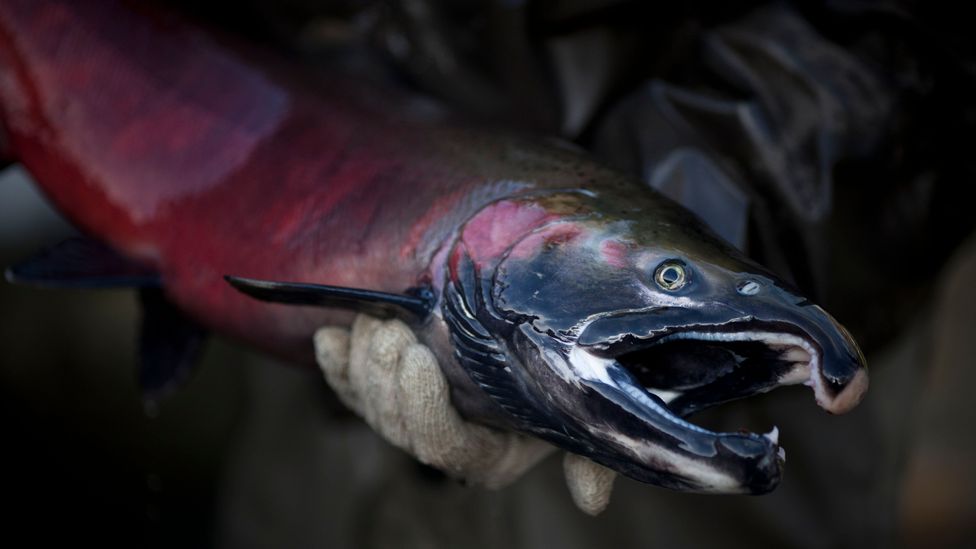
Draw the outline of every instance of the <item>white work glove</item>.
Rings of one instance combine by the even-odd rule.
[[[383,321],[360,313],[351,328],[325,327],[318,330],[314,338],[317,360],[328,382],[342,401],[392,444],[408,452],[422,462],[469,483],[499,489],[512,482],[552,451],[553,447],[543,441],[466,422],[451,405],[449,387],[434,355],[427,347],[419,343],[411,330],[400,320]],[[572,498],[580,509],[592,516],[601,512],[608,504],[615,473],[583,457],[566,453],[564,469]]]

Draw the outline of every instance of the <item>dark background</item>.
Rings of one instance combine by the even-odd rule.
[[[816,35],[806,52],[828,47],[869,75],[874,90],[860,103],[838,93],[832,70],[809,95],[837,97],[844,124],[831,126],[796,93],[761,97],[716,68],[705,46],[726,28],[765,38],[772,49],[785,40],[748,19],[768,3],[693,2],[676,5],[614,0],[501,1],[161,2],[223,32],[276,51],[315,78],[337,66],[380,83],[434,96],[476,124],[562,136],[594,151],[606,161],[651,180],[646,166],[662,152],[645,148],[647,134],[671,148],[693,145],[749,197],[745,249],[813,294],[856,334],[868,353],[873,386],[863,407],[843,418],[821,418],[807,395],[789,391],[712,414],[706,422],[754,422],[795,413],[802,428],[783,431],[790,457],[784,486],[766,498],[707,498],[672,493],[620,479],[608,513],[590,520],[570,508],[553,459],[516,486],[496,494],[455,486],[386,446],[354,418],[333,416],[326,387],[316,372],[278,364],[214,337],[208,345],[204,363],[186,389],[152,409],[145,408],[135,384],[135,337],[140,315],[134,293],[45,291],[0,285],[0,418],[8,430],[0,451],[9,539],[70,540],[129,546],[477,545],[533,546],[558,540],[583,546],[612,538],[619,544],[744,545],[760,542],[815,547],[859,545],[964,546],[973,541],[976,512],[972,403],[976,263],[971,192],[974,171],[974,51],[967,18],[927,2],[800,2],[775,5]],[[656,108],[642,91],[655,83],[731,104],[757,105],[780,136],[796,135],[795,119],[813,119],[811,135],[837,144],[826,149],[790,148],[787,174],[814,166],[826,173],[810,191],[800,179],[780,178],[752,152],[733,151],[710,119],[691,126],[694,140],[643,121]],[[72,233],[15,166],[0,177],[0,264],[7,265]],[[828,187],[827,211],[814,217],[787,207],[791,194],[823,198]],[[770,90],[789,88],[773,80]]]

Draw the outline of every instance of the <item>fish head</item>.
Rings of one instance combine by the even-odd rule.
[[[444,307],[459,358],[475,382],[512,416],[514,426],[638,480],[685,491],[709,493],[766,493],[779,483],[785,458],[776,429],[767,434],[713,432],[684,419],[697,411],[787,385],[804,384],[812,387],[817,403],[830,413],[845,413],[861,400],[868,386],[865,359],[848,331],[818,305],[711,233],[696,217],[661,196],[583,195],[577,198],[577,207],[549,217],[542,216],[491,261],[476,252],[471,238],[454,249]]]

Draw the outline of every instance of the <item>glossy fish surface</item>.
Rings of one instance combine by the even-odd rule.
[[[200,325],[293,361],[312,362],[311,335],[321,325],[349,323],[349,302],[363,296],[406,295],[394,309],[415,298],[421,308],[406,311],[419,337],[434,350],[451,385],[454,404],[471,421],[537,436],[639,480],[681,490],[727,493],[762,493],[778,484],[784,457],[775,434],[713,433],[682,418],[698,410],[791,384],[810,384],[820,407],[843,414],[859,402],[868,386],[864,359],[848,332],[824,311],[722,241],[681,207],[571,148],[530,137],[483,131],[449,123],[421,102],[337,75],[319,80],[171,16],[126,3],[0,0],[0,110],[8,153],[31,172],[55,205],[82,230],[155,274],[168,301]],[[370,291],[345,293],[344,301],[283,299],[269,304],[242,294],[224,280],[229,274],[239,280],[282,281],[326,286]]]

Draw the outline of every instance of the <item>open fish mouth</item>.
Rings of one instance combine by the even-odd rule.
[[[685,481],[676,483],[678,488],[712,492],[766,493],[778,484],[786,452],[780,445],[778,427],[764,434],[743,431],[732,433],[714,432],[687,421],[687,417],[707,408],[770,391],[779,387],[802,384],[812,387],[817,403],[830,413],[844,413],[859,402],[867,386],[867,376],[862,364],[857,364],[849,375],[830,376],[824,373],[825,352],[818,338],[792,323],[747,319],[710,325],[702,324],[654,330],[642,335],[628,333],[603,342],[592,342],[572,349],[570,361],[584,383],[637,418],[649,435],[641,435],[638,429],[631,430],[624,446],[636,458],[660,465],[668,440],[690,459],[672,459],[671,470],[678,476],[686,476]],[[631,476],[647,480],[642,472],[636,469]]]
[[[839,386],[821,374],[822,352],[818,344],[796,327],[784,324],[751,325],[747,327],[727,325],[686,327],[645,339],[636,338],[610,346],[608,351],[618,364],[631,373],[642,387],[665,402],[676,415],[684,417],[709,407],[766,392],[782,386],[802,384],[812,387],[817,403],[830,412],[841,413],[848,402],[838,402]]]

